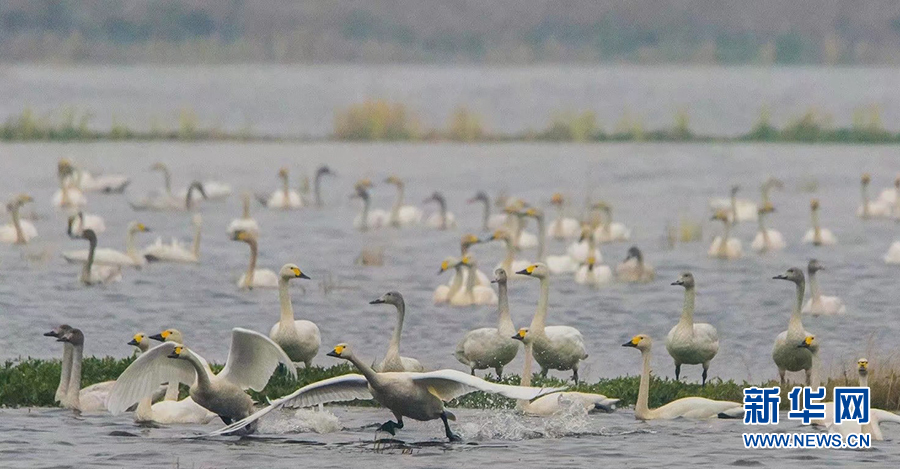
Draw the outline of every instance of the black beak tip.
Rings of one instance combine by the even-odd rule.
[[[161,341],[161,342],[165,340],[161,335],[162,334],[157,334],[155,335],[149,337],[149,338],[157,341]]]
[[[126,344],[129,345],[133,346],[137,346],[139,345],[138,342],[133,339]]]
[[[492,279],[490,283],[495,284],[500,282],[496,279],[493,280]]]
[[[635,347],[635,344],[631,341],[625,342],[627,343],[622,344],[623,347]]]
[[[384,302],[384,300],[380,299],[376,299],[369,302],[370,305],[380,304],[383,304]]]
[[[304,273],[301,273],[299,277],[299,278],[304,279],[310,279],[312,278],[308,276]]]
[[[58,335],[56,332],[50,331],[52,332],[47,332],[43,334],[43,336],[50,337],[58,337]]]
[[[518,275],[530,275],[530,273],[526,270],[528,269],[524,269],[517,272],[515,273]]]
[[[677,286],[682,284],[678,281],[676,281],[671,283],[672,286]]]
[[[329,352],[325,355],[332,357],[339,358],[339,355],[337,354],[333,351]]]

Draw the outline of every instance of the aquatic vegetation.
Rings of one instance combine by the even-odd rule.
[[[467,142],[473,142],[485,139],[485,132],[481,117],[466,108],[462,106],[455,109],[451,117],[447,132],[447,138],[451,140]]]
[[[390,102],[383,100],[368,100],[360,104],[354,105],[335,114],[334,135],[335,139],[375,141],[388,140],[415,140],[419,135],[418,131],[419,127],[411,113],[403,104]]]

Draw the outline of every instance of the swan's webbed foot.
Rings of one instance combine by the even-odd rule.
[[[681,365],[680,363],[676,363],[675,366],[675,375],[676,381],[679,381],[680,377]]]
[[[543,378],[546,378],[548,374],[548,369],[544,368],[542,368],[540,372],[540,376]]]
[[[502,378],[503,368],[501,365],[500,367],[496,367],[495,370],[496,371],[498,380],[501,380]]]
[[[573,379],[575,384],[577,385],[579,381],[578,371],[579,370],[575,369],[573,371]]]
[[[397,422],[390,421],[390,420],[381,425],[376,431],[383,431],[388,433],[392,435],[392,436],[396,435],[396,429],[402,429],[404,425],[400,417]]]
[[[445,434],[447,438],[448,438],[450,442],[461,442],[462,440],[460,437],[452,432],[449,426],[448,419],[446,412],[442,412],[440,415],[441,420],[442,420],[445,427]]]
[[[705,383],[707,379],[707,376],[708,368],[704,367],[703,369],[702,376],[702,382],[701,386],[704,387],[705,387]]]
[[[471,376],[476,376],[475,372],[475,368],[473,366],[471,369],[470,367],[470,372]]]

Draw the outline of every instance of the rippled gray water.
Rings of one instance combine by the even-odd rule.
[[[662,377],[674,374],[661,340],[680,314],[682,290],[669,285],[681,270],[692,269],[698,281],[698,319],[718,326],[722,347],[711,368],[711,376],[757,382],[777,376],[769,354],[775,335],[786,328],[793,288],[770,277],[815,255],[828,267],[821,279],[825,293],[840,295],[849,307],[845,316],[805,319],[805,327],[820,338],[825,370],[846,369],[863,355],[873,362],[900,346],[900,323],[895,321],[898,271],[880,261],[892,240],[900,238],[900,226],[891,221],[860,222],[854,214],[859,201],[858,174],[870,170],[877,190],[889,185],[900,166],[895,146],[712,145],[632,144],[596,145],[510,145],[244,144],[101,143],[80,145],[33,144],[0,146],[3,162],[0,184],[5,194],[26,191],[34,195],[40,236],[26,248],[0,246],[0,358],[57,356],[61,348],[40,333],[63,321],[85,330],[87,355],[130,355],[126,341],[137,331],[155,332],[171,326],[181,329],[190,345],[211,361],[225,361],[230,327],[240,326],[266,332],[279,316],[275,291],[239,292],[234,284],[247,263],[248,249],[224,236],[226,224],[240,213],[238,197],[202,205],[205,227],[200,266],[153,265],[141,270],[128,270],[122,283],[85,289],[76,282],[78,267],[64,263],[60,251],[85,247],[65,237],[64,216],[51,208],[56,160],[64,155],[88,168],[129,174],[134,180],[126,196],[89,194],[87,211],[104,215],[108,229],[100,245],[121,248],[125,224],[137,218],[155,230],[140,241],[148,245],[156,235],[190,237],[186,214],[133,212],[125,202],[161,185],[160,176],[146,171],[155,160],[168,162],[179,187],[196,178],[224,180],[239,190],[269,191],[277,187],[275,173],[282,164],[293,169],[292,181],[326,161],[340,176],[324,183],[328,208],[284,213],[254,209],[261,228],[261,266],[274,269],[293,261],[314,279],[293,287],[296,315],[315,321],[322,331],[323,349],[346,340],[362,355],[382,355],[394,323],[394,311],[366,303],[392,288],[405,294],[409,309],[401,350],[431,367],[463,368],[451,355],[456,342],[467,330],[494,323],[492,308],[441,308],[430,305],[432,289],[448,279],[434,276],[443,256],[458,253],[458,236],[480,226],[480,210],[463,202],[477,190],[506,191],[545,207],[553,191],[567,192],[578,206],[587,194],[613,203],[616,218],[632,228],[632,242],[602,246],[606,264],[616,264],[633,242],[658,269],[658,281],[645,285],[614,285],[598,290],[585,289],[563,276],[552,279],[550,323],[576,326],[584,334],[590,355],[582,370],[586,380],[638,373],[638,353],[619,344],[640,331],[658,339],[652,367]],[[400,450],[385,451],[391,464],[440,467],[500,461],[582,465],[602,460],[639,466],[662,465],[674,454],[698,463],[779,465],[791,460],[854,461],[862,457],[882,462],[900,453],[895,442],[880,443],[870,452],[746,452],[740,445],[741,424],[729,422],[636,423],[629,411],[554,424],[494,412],[462,411],[457,425],[468,444],[445,447],[438,422],[410,424],[399,436],[406,442],[428,442],[402,458]],[[300,461],[325,467],[371,457],[372,424],[388,417],[383,410],[335,408],[341,430],[323,435],[288,431],[271,422],[274,441],[263,436],[238,442],[182,441],[176,437],[197,432],[197,428],[139,429],[127,417],[91,416],[79,420],[58,409],[0,410],[0,452],[19,463],[50,466],[89,460],[122,467],[152,461],[184,467],[296,465]],[[676,222],[680,211],[701,220],[710,196],[724,196],[732,182],[744,185],[747,198],[758,198],[757,185],[770,174],[784,179],[787,188],[773,196],[778,209],[769,223],[786,235],[787,250],[761,258],[748,250],[756,225],[741,225],[736,234],[744,240],[745,258],[731,263],[707,259],[705,250],[718,227],[706,226],[704,242],[667,249],[662,241],[665,222]],[[462,227],[441,233],[424,228],[359,233],[351,228],[357,208],[346,198],[355,179],[366,176],[379,180],[394,172],[408,179],[407,201],[417,204],[435,188],[444,192]],[[813,195],[822,199],[822,224],[836,232],[840,245],[817,249],[798,242],[808,227],[808,201]],[[537,282],[524,280],[510,285],[513,318],[517,325],[529,323],[537,297]],[[386,246],[385,267],[361,268],[352,263],[364,245]],[[492,244],[475,248],[482,267],[492,266],[502,258],[502,247]],[[373,189],[374,205],[387,208],[395,195],[388,185]],[[329,278],[341,289],[324,294],[320,283]],[[686,367],[686,380],[698,380],[699,367]],[[817,193],[800,191],[813,179],[819,183]],[[315,363],[329,366],[336,361],[320,355]],[[886,437],[897,439],[899,428],[887,427]],[[544,429],[539,439],[524,429]],[[565,244],[553,243],[551,252],[561,252]],[[44,263],[25,258],[46,254]],[[113,436],[124,430],[140,437]],[[519,358],[508,369],[521,370]]]

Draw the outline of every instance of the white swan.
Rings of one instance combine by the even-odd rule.
[[[539,263],[530,266],[516,273],[539,279],[540,283],[540,293],[536,312],[529,328],[525,330],[532,338],[534,357],[537,362],[542,368],[541,373],[545,376],[550,369],[573,371],[573,379],[577,384],[579,363],[588,357],[582,335],[577,329],[567,326],[546,326],[549,298],[549,282],[550,272],[545,264]]]
[[[742,257],[742,247],[740,239],[730,237],[731,224],[725,211],[719,210],[713,215],[712,220],[717,220],[723,222],[723,234],[715,237],[708,251],[708,256],[714,258],[733,260]]]
[[[57,171],[59,187],[52,199],[52,205],[57,208],[77,208],[85,205],[87,201],[81,190],[76,187],[75,178],[75,169],[69,161],[65,159],[61,159],[58,163]]]
[[[440,230],[444,230],[451,229],[456,227],[456,222],[455,215],[447,210],[447,205],[446,200],[440,192],[435,191],[431,196],[425,199],[423,203],[434,202],[438,205],[438,212],[429,216],[426,222],[429,227]]]
[[[248,268],[244,274],[239,279],[237,283],[238,287],[242,289],[265,288],[279,288],[279,279],[275,272],[269,269],[256,269],[258,253],[258,238],[251,233],[239,231],[233,235],[232,240],[246,243],[250,248],[250,256]]]
[[[390,343],[384,358],[380,363],[373,366],[376,372],[421,372],[426,371],[424,367],[417,359],[401,356],[399,350],[403,324],[405,316],[405,302],[401,294],[395,291],[391,291],[379,298],[370,302],[369,304],[389,304],[395,306],[397,314],[397,320]]]
[[[767,215],[775,211],[774,207],[770,204],[763,204],[758,211],[758,232],[751,244],[751,248],[755,251],[760,253],[764,253],[776,251],[784,249],[786,244],[782,235],[776,230],[766,228],[764,220]]]
[[[137,423],[152,422],[162,424],[192,424],[196,423],[205,424],[213,420],[217,416],[198,405],[189,397],[182,400],[177,400],[178,394],[178,382],[167,386],[167,398],[157,403],[152,403],[153,396],[146,396],[139,402],[134,412],[134,418]],[[145,333],[136,333],[128,344],[137,348],[138,355],[148,351],[151,347],[150,341]],[[170,388],[175,392],[169,393]]]
[[[113,385],[113,380],[94,384],[81,389],[84,336],[81,330],[65,325],[61,325],[52,331],[44,334],[45,336],[56,337],[58,342],[64,342],[64,352],[60,384],[57,390],[57,399],[63,407],[80,412],[97,412],[105,410],[108,396]]]
[[[202,218],[200,214],[194,214],[192,218],[192,223],[194,230],[194,235],[190,250],[178,240],[173,238],[170,244],[163,243],[162,238],[158,237],[154,244],[147,247],[142,251],[142,255],[150,262],[169,262],[198,263],[200,260],[200,247],[202,228]]]
[[[366,187],[358,183],[355,192],[350,198],[359,198],[363,201],[362,211],[354,218],[354,227],[360,231],[367,231],[371,229],[378,229],[387,225],[389,216],[388,212],[378,209],[371,209],[371,202],[370,195]]]
[[[485,191],[478,191],[474,197],[468,200],[468,204],[479,202],[483,204],[482,230],[485,231],[491,231],[506,227],[508,218],[508,215],[504,214],[491,214],[491,200]]]
[[[26,203],[33,201],[32,197],[26,194],[22,194],[11,200],[5,207],[11,218],[11,223],[6,225],[0,226],[0,242],[11,244],[27,244],[30,240],[38,235],[36,228],[31,222],[21,219],[19,212],[22,206]]]
[[[466,255],[461,259],[460,264],[468,271],[464,277],[465,281],[465,286],[455,295],[450,298],[450,304],[454,306],[487,305],[496,305],[498,300],[492,288],[478,284],[477,264],[473,255]]]
[[[574,278],[575,283],[594,287],[598,287],[612,282],[613,276],[611,268],[606,265],[598,265],[593,257],[589,257],[585,263],[581,265],[575,273]]]
[[[221,182],[210,180],[199,182],[203,189],[203,192],[193,192],[190,200],[194,203],[204,200],[222,200],[228,198],[233,191],[231,185]],[[186,200],[190,191],[190,187],[181,190],[175,195],[178,199]]]
[[[466,257],[469,253],[471,247],[486,241],[478,238],[475,234],[465,234],[460,239],[460,246],[461,258]],[[474,269],[470,268],[461,270],[463,277],[463,284],[465,285],[470,271],[474,271],[476,274],[476,285],[489,286],[491,282],[487,275],[477,268]],[[454,280],[452,277],[448,284],[451,286]]]
[[[630,239],[631,232],[624,224],[613,221],[612,212],[612,208],[608,203],[600,202],[591,207],[596,210],[600,210],[603,215],[601,224],[594,231],[593,236],[598,243],[608,243],[620,241],[626,241]]]
[[[128,225],[125,240],[125,244],[126,248],[124,252],[108,248],[96,249],[94,263],[98,265],[123,266],[138,267],[145,265],[147,261],[138,249],[134,239],[136,234],[151,231],[142,223],[134,221]],[[86,262],[88,258],[89,250],[77,250],[65,252],[61,255],[70,263],[81,263]],[[85,232],[94,230],[82,230]]]
[[[216,414],[227,424],[245,418],[254,412],[253,400],[243,391],[250,389],[261,392],[280,363],[285,365],[290,376],[295,377],[296,373],[290,359],[280,347],[263,334],[240,328],[233,328],[231,346],[225,366],[219,374],[213,375],[205,365],[207,361],[183,345],[173,342],[165,342],[142,354],[118,378],[109,396],[108,409],[114,415],[118,415],[153,392],[161,382],[181,382],[194,383],[190,389],[190,395],[196,404]]]
[[[94,175],[83,169],[78,169],[76,175],[77,185],[82,192],[100,192],[108,194],[122,193],[130,182],[130,180],[126,175],[112,174],[102,174]]]
[[[412,205],[404,205],[404,200],[405,184],[399,177],[392,175],[385,180],[385,182],[396,186],[397,190],[397,195],[388,218],[388,223],[392,226],[396,228],[420,224],[423,216],[422,210],[417,207]]]
[[[811,385],[812,355],[808,349],[798,348],[798,344],[810,335],[803,327],[801,313],[801,306],[804,298],[805,280],[802,270],[798,268],[789,268],[785,274],[774,276],[774,279],[787,280],[796,284],[796,298],[787,330],[780,333],[776,338],[772,354],[773,360],[778,368],[782,389],[786,385],[785,376],[786,371],[804,371],[806,375],[806,386]]]
[[[771,205],[770,198],[770,194],[772,189],[783,189],[784,185],[782,181],[774,177],[771,176],[762,183],[760,187],[761,197],[761,208],[767,206]]]
[[[597,245],[596,237],[593,234],[595,230],[589,223],[582,226],[582,234],[578,241],[571,243],[567,248],[566,252],[575,266],[572,272],[583,263],[585,263],[589,257],[593,257],[597,263],[603,263],[603,256]]]
[[[84,229],[92,229],[95,233],[99,234],[106,231],[106,227],[104,219],[98,215],[86,214],[83,211],[79,210],[75,215],[69,215],[67,233],[70,237],[79,236]]]
[[[156,211],[191,211],[194,207],[196,201],[195,192],[199,193],[201,199],[207,199],[208,195],[202,183],[194,180],[189,186],[186,191],[177,195],[172,193],[171,180],[171,174],[166,164],[160,162],[153,165],[150,169],[152,171],[161,171],[164,177],[164,185],[163,189],[152,192],[136,202],[129,201],[130,206],[137,211],[149,210]]]
[[[885,189],[880,194],[878,200],[889,204],[893,206],[895,218],[900,212],[900,174],[894,179],[894,187]]]
[[[900,241],[894,241],[890,246],[888,251],[884,257],[884,262],[887,264],[900,264]]]
[[[554,193],[551,198],[551,203],[556,209],[556,216],[547,228],[546,235],[555,239],[560,240],[574,238],[578,237],[581,232],[581,225],[576,218],[565,217],[565,197],[560,193]]]
[[[339,344],[327,355],[350,361],[363,375],[350,374],[324,380],[301,388],[289,395],[274,401],[267,407],[248,418],[215,432],[210,435],[231,434],[251,425],[270,412],[285,406],[292,407],[307,407],[323,403],[361,399],[373,399],[391,411],[398,421],[387,421],[377,429],[393,434],[404,426],[402,418],[407,417],[418,421],[442,420],[446,437],[452,441],[460,441],[459,437],[451,432],[448,420],[455,420],[455,416],[444,408],[443,403],[475,391],[481,391],[515,399],[532,399],[557,389],[538,388],[495,384],[455,370],[441,370],[423,373],[399,372],[377,373],[363,361],[354,355],[347,344]]]
[[[545,220],[543,212],[537,208],[531,207],[523,212],[526,217],[530,217],[535,219],[538,227],[538,239],[537,243],[538,253],[538,262],[544,262],[553,274],[576,272],[579,264],[567,254],[559,255],[546,255],[546,243],[547,231],[545,228]]]
[[[494,241],[499,240],[504,242],[506,249],[506,254],[503,261],[495,267],[502,268],[508,272],[516,272],[531,265],[530,262],[522,260],[516,260],[516,250],[511,241],[511,236],[508,232],[501,230],[496,230],[487,241]],[[510,278],[515,279],[516,275]]]
[[[730,198],[724,198],[712,199],[709,204],[710,208],[716,212],[725,210],[728,222],[733,225],[739,222],[752,221],[756,221],[758,214],[758,208],[756,204],[749,200],[736,198],[740,187],[735,185],[730,189]]]
[[[669,332],[666,339],[666,348],[675,363],[675,379],[679,380],[682,363],[691,365],[702,364],[702,386],[705,386],[709,366],[711,361],[717,354],[719,347],[718,331],[711,325],[707,323],[694,323],[693,317],[695,305],[695,281],[693,275],[689,272],[684,272],[673,285],[679,285],[685,287],[683,310],[680,320]]]
[[[323,165],[318,168],[315,175],[314,180],[314,200],[316,207],[320,208],[324,206],[324,203],[321,192],[321,179],[325,176],[337,176],[327,165]]]
[[[463,268],[461,262],[456,257],[446,257],[442,263],[437,275],[439,275],[454,267],[454,274],[449,285],[440,285],[434,290],[433,297],[433,303],[436,305],[447,303],[461,291],[463,287],[465,277],[462,272]]]
[[[89,247],[85,261],[81,272],[78,278],[81,283],[88,286],[98,284],[102,284],[118,282],[122,280],[121,265],[101,265],[95,264],[95,257],[97,242],[96,234],[92,230],[88,229],[82,232],[80,238],[89,241]]]
[[[868,192],[868,188],[871,182],[871,177],[869,173],[864,173],[861,178],[861,192],[862,202],[856,212],[858,217],[862,219],[881,218],[886,218],[891,216],[893,204],[889,202],[880,199],[870,200]]]
[[[526,216],[526,209],[529,208],[523,199],[515,199],[503,209],[507,216],[507,224],[514,248],[518,251],[524,249],[530,249],[538,246],[538,236],[525,230],[527,223]]]
[[[306,320],[295,320],[293,307],[288,285],[290,278],[310,279],[295,264],[286,264],[280,269],[278,282],[280,306],[280,321],[273,325],[269,333],[269,337],[284,350],[294,363],[304,362],[306,368],[311,367],[313,358],[317,355],[321,342],[319,328],[313,322]]]
[[[286,167],[282,167],[277,174],[282,181],[282,187],[274,191],[268,196],[257,196],[258,200],[267,208],[288,210],[302,208],[303,202],[299,192],[290,189],[288,170]]]
[[[498,310],[498,323],[496,328],[480,328],[466,333],[462,340],[458,343],[454,354],[458,361],[470,368],[471,374],[475,376],[475,370],[494,368],[498,378],[502,378],[503,368],[514,359],[519,349],[519,344],[511,337],[516,331],[510,315],[509,309],[507,283],[507,272],[500,268],[495,270],[495,278],[492,282],[497,284],[499,293]]]
[[[808,244],[812,244],[816,246],[829,246],[837,244],[837,239],[829,229],[820,227],[819,214],[820,204],[818,199],[812,199],[810,204],[812,228],[807,231],[803,237],[802,242]]]
[[[656,409],[649,408],[650,364],[652,341],[649,336],[642,334],[635,336],[622,346],[637,348],[641,352],[643,364],[637,401],[635,405],[635,418],[639,420],[663,420],[679,418],[698,419],[716,418],[721,413],[733,411],[737,408],[743,409],[743,404],[729,401],[720,401],[697,397],[689,397],[678,399]]]
[[[251,196],[249,192],[243,192],[242,199],[243,209],[241,218],[232,219],[226,231],[229,235],[233,236],[235,232],[242,231],[249,232],[258,237],[259,235],[259,226],[256,220],[252,216],[250,212],[250,198]]]
[[[825,315],[842,314],[846,312],[846,307],[841,299],[836,296],[827,296],[822,294],[817,279],[817,272],[825,269],[824,267],[817,259],[811,259],[808,264],[808,273],[810,289],[810,298],[803,307],[802,312],[814,315]]]
[[[647,283],[655,279],[656,273],[654,267],[650,264],[645,262],[641,250],[633,245],[628,251],[626,257],[623,262],[617,265],[616,270],[616,275],[619,281],[626,282]]]

